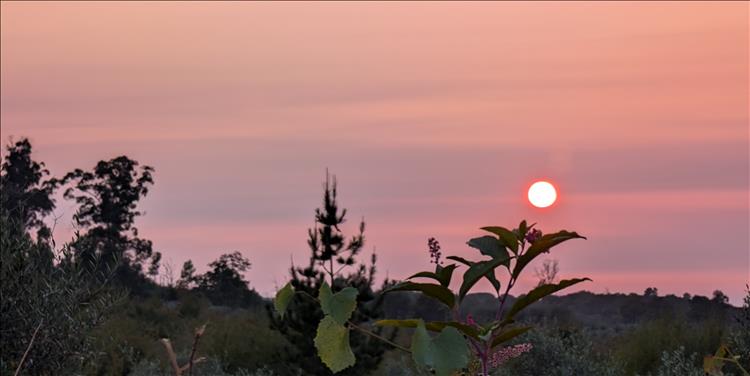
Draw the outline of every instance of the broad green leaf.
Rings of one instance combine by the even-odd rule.
[[[335,373],[354,365],[356,360],[349,343],[349,330],[330,316],[326,315],[318,325],[317,334],[314,341],[319,356],[323,362],[331,371]]]
[[[464,297],[477,282],[477,281],[483,277],[488,278],[492,283],[493,279],[497,281],[494,275],[495,268],[508,261],[507,256],[505,259],[499,258],[486,261],[477,262],[470,266],[463,276],[463,282],[459,291],[459,301],[463,300]],[[495,286],[497,291],[499,289],[499,283]]]
[[[431,367],[433,363],[431,345],[431,339],[422,320],[414,320],[416,329],[415,330],[412,339],[411,347],[412,357],[416,364],[423,366]]]
[[[286,310],[294,295],[294,289],[291,284],[292,283],[287,283],[283,288],[278,291],[274,299],[274,305],[275,309],[279,315],[283,318]]]
[[[356,298],[358,294],[358,290],[352,287],[348,287],[334,294],[332,292],[329,286],[324,282],[321,286],[319,292],[319,300],[324,314],[329,315],[337,322],[342,325],[350,318],[352,313],[356,308]]]
[[[521,327],[513,328],[502,332],[496,337],[494,339],[491,345],[492,349],[493,348],[506,342],[526,332],[533,328],[530,326]]]
[[[455,295],[447,288],[441,285],[434,284],[407,282],[409,281],[399,283],[385,290],[384,292],[403,291],[419,291],[428,296],[436,299],[451,308],[453,308],[455,304]]]
[[[588,278],[579,278],[575,279],[563,280],[556,284],[547,284],[536,287],[527,294],[519,298],[515,301],[508,314],[506,319],[512,319],[516,314],[529,305],[539,300],[544,297],[571,286],[584,281],[592,281]]]
[[[479,250],[481,254],[489,256],[495,259],[497,258],[508,259],[508,253],[505,247],[501,241],[496,238],[489,235],[471,239],[466,243],[471,247]]]
[[[468,364],[469,357],[468,346],[465,339],[457,329],[453,327],[445,327],[434,339],[430,338],[423,320],[415,320],[417,325],[412,340],[411,348],[413,360],[419,365],[433,368],[437,376],[448,376],[461,369],[465,368]]]
[[[514,232],[503,227],[497,226],[482,227],[481,229],[498,235],[503,244],[511,250],[514,254],[518,254],[518,249],[519,241],[518,237]],[[523,221],[522,224],[526,224]],[[526,234],[522,232],[521,234]]]
[[[423,323],[428,331],[439,332],[449,326],[456,328],[464,334],[470,337],[478,339],[479,331],[475,327],[458,322],[452,321],[448,322],[440,321],[435,321],[431,322]],[[375,321],[375,325],[382,326],[416,328],[422,320],[420,319],[388,319],[384,320]]]
[[[485,275],[488,280],[493,286],[496,292],[499,292],[501,286],[500,282],[496,277],[494,273],[490,273]],[[475,263],[458,256],[448,256],[447,258],[461,263],[470,267],[474,265]]]
[[[454,264],[450,264],[449,266],[443,267],[438,266],[436,272],[430,272],[426,271],[417,273],[407,278],[407,279],[420,278],[430,278],[435,280],[445,287],[449,286],[452,276],[453,272],[457,266]]]
[[[433,366],[437,376],[450,376],[456,371],[464,368],[468,365],[469,357],[468,345],[465,339],[457,329],[453,327],[447,327],[434,338],[432,347],[433,351]]]
[[[578,238],[583,239],[587,239],[575,232],[570,232],[563,230],[555,233],[544,235],[532,244],[523,255],[519,256],[513,271],[514,278],[518,278],[522,270],[534,259],[543,252],[548,252],[553,247],[565,241]]]

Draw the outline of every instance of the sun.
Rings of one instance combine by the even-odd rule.
[[[528,198],[530,203],[534,206],[540,208],[545,208],[550,206],[557,200],[557,192],[554,186],[550,183],[546,181],[537,181],[531,185],[528,191]]]

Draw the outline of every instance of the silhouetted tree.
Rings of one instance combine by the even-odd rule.
[[[323,198],[323,207],[315,210],[315,226],[308,230],[308,244],[310,251],[309,264],[303,268],[292,265],[290,269],[291,281],[296,291],[303,291],[312,296],[317,296],[320,287],[325,280],[336,292],[347,286],[356,287],[359,292],[357,299],[359,305],[350,320],[356,324],[368,323],[382,316],[382,294],[376,294],[373,288],[376,266],[376,257],[373,252],[369,265],[357,263],[356,257],[364,247],[364,221],[360,222],[357,233],[347,241],[340,228],[345,221],[346,209],[340,210],[337,201],[337,186],[335,177],[331,179],[327,173]],[[280,331],[297,350],[295,356],[287,360],[296,368],[310,375],[331,375],[331,371],[318,358],[314,343],[318,323],[323,318],[323,314],[317,302],[302,294],[296,294],[283,320],[278,318],[269,305],[272,328]],[[353,330],[350,334],[350,343],[357,360],[355,365],[342,371],[336,375],[361,375],[376,368],[388,346],[382,342]],[[341,273],[349,266],[353,267],[352,271],[346,274]],[[381,327],[371,329],[383,335]],[[391,339],[397,334],[391,331]]]
[[[745,369],[750,369],[750,285],[746,285],[745,295],[743,299],[743,305],[740,310],[736,315],[735,320],[736,327],[730,335],[730,342],[731,350],[736,354],[747,354],[739,359],[740,363]]]
[[[51,232],[42,219],[55,209],[55,202],[52,195],[59,185],[59,181],[53,178],[47,179],[49,172],[45,167],[43,162],[38,162],[32,159],[32,146],[28,139],[24,139],[6,147],[7,153],[0,168],[0,207],[9,222],[17,224],[6,229],[10,231],[19,230],[26,233],[37,229],[37,240],[46,241],[51,239]]]
[[[713,293],[712,301],[716,303],[723,304],[728,304],[729,302],[729,297],[724,294],[721,290],[715,290]]]
[[[209,264],[210,270],[204,274],[197,277],[198,287],[200,291],[204,292],[211,302],[218,305],[235,306],[249,306],[259,304],[261,300],[260,296],[253,290],[248,289],[248,282],[244,278],[243,273],[249,270],[251,266],[251,262],[239,252],[235,252],[227,254],[223,254],[215,261]]]
[[[196,279],[195,275],[196,271],[194,266],[191,260],[188,260],[184,262],[182,269],[180,273],[180,278],[177,283],[177,287],[183,289],[189,289],[191,284],[195,283]]]
[[[128,287],[134,292],[138,293],[151,284],[143,273],[144,264],[150,262],[149,275],[157,271],[161,254],[153,251],[151,241],[139,237],[138,229],[134,225],[135,218],[142,214],[137,208],[138,202],[149,193],[149,186],[153,185],[152,166],[139,166],[138,162],[125,156],[121,156],[107,161],[100,161],[91,172],[78,169],[66,175],[64,181],[72,181],[74,185],[65,190],[65,197],[76,201],[79,207],[73,218],[80,229],[86,231],[72,245],[78,260],[87,263],[96,258],[100,259],[104,265],[117,266],[117,281]]]
[[[645,289],[644,294],[645,297],[657,297],[658,295],[658,289],[655,287],[649,287]]]

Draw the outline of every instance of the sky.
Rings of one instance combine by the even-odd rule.
[[[156,168],[154,188],[139,206],[147,213],[136,222],[142,236],[152,240],[177,275],[183,262],[191,258],[200,270],[223,253],[239,250],[254,264],[246,275],[252,287],[268,297],[288,280],[289,264],[307,262],[306,235],[321,200],[326,168],[338,177],[340,204],[348,209],[346,232],[351,234],[361,217],[367,222],[365,259],[377,252],[379,276],[400,279],[430,267],[426,239],[436,236],[446,255],[480,258],[465,242],[487,225],[515,226],[525,218],[544,231],[575,230],[589,238],[560,245],[548,258],[558,259],[562,278],[589,276],[593,281],[578,286],[588,291],[638,293],[653,285],[662,294],[709,294],[720,288],[738,305],[750,277],[748,59],[748,2],[385,3],[228,3],[2,2],[0,16],[1,125],[3,142],[29,136],[37,157],[57,176],[75,168],[91,168],[100,160],[125,155]],[[532,208],[525,197],[527,187],[538,178],[551,181],[559,188],[559,202],[547,209]],[[58,201],[56,236],[63,240],[71,235],[72,202]],[[520,294],[536,283],[532,272],[514,290]]]

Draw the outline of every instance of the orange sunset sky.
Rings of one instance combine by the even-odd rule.
[[[254,263],[247,279],[265,296],[286,282],[291,257],[300,264],[307,260],[306,229],[313,224],[313,211],[320,203],[326,167],[338,176],[341,204],[349,209],[349,230],[363,216],[367,223],[367,253],[377,248],[380,277],[402,278],[430,267],[425,240],[434,235],[443,245],[444,253],[476,258],[478,254],[464,244],[485,225],[513,226],[525,218],[548,230],[570,229],[588,236],[590,240],[565,243],[552,257],[560,261],[562,277],[589,276],[594,280],[581,287],[594,292],[639,292],[652,285],[662,294],[708,294],[720,288],[738,304],[749,275],[748,2],[657,2],[477,3],[179,3],[3,2],[1,10],[1,118],[3,143],[26,135],[54,176],[123,154],[156,168],[154,188],[141,206],[147,214],[136,221],[140,231],[177,271],[188,257],[201,268],[224,252],[240,250]],[[550,179],[560,188],[560,200],[550,209],[533,209],[525,199],[525,189],[536,178]],[[70,237],[73,203],[60,201],[56,214],[65,218],[55,229],[59,240]],[[515,293],[535,284],[531,275]]]

